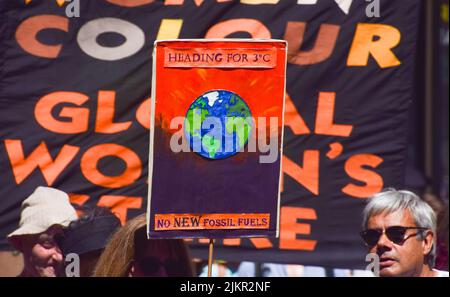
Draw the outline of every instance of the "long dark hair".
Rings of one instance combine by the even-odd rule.
[[[179,239],[174,240],[152,239],[148,240],[146,237],[146,216],[143,214],[129,221],[112,236],[98,262],[94,272],[94,276],[103,277],[124,277],[128,275],[133,262],[149,244],[153,247],[164,246],[173,257],[178,260],[181,266],[185,267],[186,275],[188,277],[194,276],[193,264],[186,245],[183,240]]]

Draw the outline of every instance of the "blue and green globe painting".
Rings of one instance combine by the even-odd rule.
[[[206,158],[215,160],[228,158],[238,153],[246,145],[251,134],[253,124],[251,111],[245,101],[239,96],[232,92],[224,90],[214,90],[206,93],[197,98],[190,106],[186,115],[184,132],[192,150],[198,154]]]

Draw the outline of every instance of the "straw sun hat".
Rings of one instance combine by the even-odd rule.
[[[67,194],[57,189],[46,187],[38,187],[28,198],[23,201],[21,208],[21,213],[19,225],[19,228],[7,236],[10,241],[16,236],[28,235],[33,234],[38,234],[44,232],[52,226],[57,225],[67,227],[70,222],[77,219],[77,215],[75,210],[71,205]]]

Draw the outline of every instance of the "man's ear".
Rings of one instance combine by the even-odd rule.
[[[135,269],[134,265],[131,265],[131,266],[128,273],[128,277],[134,277],[135,275]]]
[[[423,243],[423,253],[425,256],[429,254],[432,250],[434,242],[434,235],[432,231],[430,230],[426,230],[428,231],[425,231]]]

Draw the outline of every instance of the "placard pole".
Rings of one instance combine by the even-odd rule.
[[[213,255],[214,239],[210,239],[209,245],[209,249],[208,266],[208,277],[211,277],[212,275],[212,271]]]

